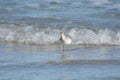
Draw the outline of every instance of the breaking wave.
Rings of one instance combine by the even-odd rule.
[[[63,32],[64,32],[72,37],[73,41],[73,44],[87,44],[104,45],[120,45],[120,31],[116,31],[108,29],[92,30],[93,29],[81,28],[70,28],[60,27],[62,28],[50,26],[48,27],[37,27],[26,25],[28,26],[19,26],[19,27],[12,24],[8,26],[7,24],[2,24],[4,25],[0,25],[0,41],[2,42],[6,41],[7,42],[12,42],[28,44],[39,44],[43,45],[48,44],[55,44],[57,40],[58,41],[60,37],[60,33]]]

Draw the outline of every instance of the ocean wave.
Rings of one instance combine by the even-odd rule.
[[[108,0],[93,0],[95,1],[91,0],[89,0],[93,2],[91,3],[97,6],[110,3],[110,1]]]
[[[1,31],[0,37],[0,41],[14,42],[28,44],[39,44],[43,45],[48,44],[55,44],[57,40],[58,42],[59,40],[61,31],[62,32],[64,32],[72,37],[73,41],[73,44],[87,44],[104,45],[120,45],[120,31],[115,31],[107,29],[94,30],[85,28],[68,28],[62,27],[64,28],[48,27],[35,27],[27,25],[27,26],[22,27],[18,26],[20,27],[14,25],[10,25],[4,24],[5,25],[0,25],[0,33]]]
[[[38,3],[31,3],[24,5],[29,8],[38,9],[40,8],[40,4]]]
[[[111,9],[109,10],[114,9],[120,10],[120,3],[115,3],[117,4],[114,4],[111,6],[112,5],[108,6],[108,9]]]

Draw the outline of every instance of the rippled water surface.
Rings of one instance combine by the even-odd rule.
[[[94,44],[99,45],[103,44],[108,45],[120,45],[120,1],[118,0],[75,0],[77,1],[71,0],[25,0],[27,1],[21,0],[10,0],[12,1],[6,0],[0,0],[0,33],[1,31],[0,37],[0,41],[15,42],[29,44],[43,44],[41,45],[48,44],[53,44],[58,40],[60,36],[58,35],[62,32],[65,32],[73,37],[73,44]]]
[[[0,80],[24,80],[36,80],[40,79],[45,80],[87,80],[119,80],[120,78],[120,51],[119,49],[120,47],[108,46],[70,46],[65,46],[65,50],[63,52],[61,46],[43,46],[27,45],[23,45],[11,44],[1,43],[0,48]]]
[[[120,0],[0,0],[0,80],[120,80]],[[60,32],[64,32],[72,37],[73,41],[71,45],[64,45],[64,52],[63,49],[63,45],[59,44]]]

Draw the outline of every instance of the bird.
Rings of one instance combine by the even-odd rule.
[[[60,33],[61,37],[60,39],[62,43],[67,45],[72,44],[72,37],[68,35],[67,35],[63,32]]]
[[[60,34],[61,38],[60,36],[60,41],[62,42],[63,46],[63,52],[64,50],[64,45],[68,45],[72,44],[72,37],[68,35],[67,35],[63,32],[61,32]]]

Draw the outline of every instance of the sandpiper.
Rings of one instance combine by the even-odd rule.
[[[62,43],[67,44],[67,45],[72,44],[72,40],[71,36],[67,35],[63,32],[61,32],[60,36],[61,34],[61,38],[60,39]]]

